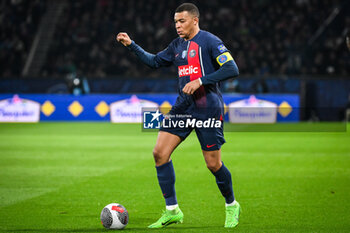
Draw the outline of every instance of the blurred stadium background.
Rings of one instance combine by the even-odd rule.
[[[186,1],[86,0],[1,0],[0,8],[0,118],[4,121],[61,121],[36,124],[0,124],[0,232],[100,232],[99,212],[106,204],[116,201],[127,207],[130,214],[130,224],[125,230],[131,232],[146,232],[145,227],[159,216],[159,211],[164,207],[155,175],[151,153],[157,133],[143,133],[137,124],[109,124],[113,112],[120,117],[117,122],[136,121],[132,114],[147,102],[167,108],[176,101],[177,71],[174,67],[153,70],[140,63],[134,55],[115,41],[116,33],[124,31],[147,51],[155,53],[165,48],[176,36],[173,20],[174,8]],[[243,128],[247,133],[225,132],[228,143],[223,147],[225,164],[232,169],[235,189],[243,207],[243,217],[237,232],[349,232],[350,136],[344,125],[347,113],[350,119],[350,52],[346,44],[346,37],[350,32],[350,0],[221,0],[211,1],[194,1],[201,13],[200,28],[218,35],[231,52],[240,70],[240,77],[223,82],[221,87],[226,105],[243,101],[253,105],[262,100],[272,101],[277,107],[277,121],[301,122],[301,131],[319,131],[315,128],[308,129],[309,121],[340,122],[345,128],[326,128],[327,133],[313,132],[255,133],[256,128]],[[223,232],[221,225],[223,216],[221,199],[202,160],[195,135],[191,135],[176,152],[177,188],[186,217],[185,224],[175,227],[187,232]],[[278,130],[294,131],[294,127]],[[34,117],[30,117],[30,112],[36,112]]]
[[[15,94],[38,93],[42,94],[73,93],[77,95],[87,93],[133,94],[138,93],[176,93],[177,81],[175,67],[153,70],[140,63],[129,51],[115,41],[116,32],[127,31],[134,40],[148,51],[155,53],[165,48],[176,35],[173,22],[173,11],[182,1],[132,1],[91,0],[81,1],[10,0],[1,2],[0,93]],[[346,107],[349,103],[350,83],[350,52],[347,48],[345,39],[350,29],[349,2],[344,0],[314,0],[274,1],[270,0],[248,1],[221,1],[195,1],[201,12],[200,27],[219,36],[231,51],[240,69],[240,76],[235,80],[231,80],[222,84],[222,92],[227,93],[260,94],[270,93],[297,94],[300,99],[300,120],[318,119],[323,120],[344,120]],[[334,108],[332,112],[321,108]]]

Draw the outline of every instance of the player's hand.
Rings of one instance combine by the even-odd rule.
[[[192,95],[201,85],[199,79],[195,79],[197,80],[194,80],[186,84],[184,88],[182,90],[185,94]]]
[[[116,39],[117,41],[121,43],[125,46],[129,46],[131,44],[131,40],[127,33],[123,32],[121,32],[117,34]]]

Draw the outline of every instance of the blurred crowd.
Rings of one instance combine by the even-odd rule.
[[[5,1],[1,1],[0,6],[0,77],[18,77],[20,76],[31,47],[33,41],[38,28],[39,23],[42,16],[45,11],[46,5],[45,1],[41,0],[7,0]]]
[[[271,75],[325,75],[350,76],[350,53],[345,46],[345,36],[350,27],[349,2],[342,0],[239,0],[235,1],[217,0],[215,1],[194,1],[201,13],[200,28],[213,33],[223,40],[235,59],[242,75],[266,76]],[[100,0],[77,0],[68,1],[57,27],[45,64],[41,71],[41,76],[58,77],[70,72],[78,72],[90,77],[124,76],[129,77],[163,77],[176,75],[176,68],[165,68],[155,71],[140,63],[136,57],[120,44],[116,43],[115,37],[118,32],[127,32],[133,40],[149,52],[155,53],[164,49],[177,36],[174,27],[173,17],[175,8],[184,1],[169,0],[165,1],[151,0],[144,1],[130,0],[126,1]],[[0,19],[1,25],[1,75],[20,75],[19,68],[23,63],[38,25],[40,14],[34,13],[43,9],[42,1],[27,1],[13,0],[3,2]],[[314,41],[312,38],[323,23],[337,8],[342,9],[320,35]]]

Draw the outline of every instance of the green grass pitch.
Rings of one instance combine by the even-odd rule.
[[[129,210],[130,222],[123,232],[292,232],[350,232],[350,132],[296,132],[273,132],[269,133],[257,132],[229,132],[225,133],[227,143],[223,146],[223,160],[232,173],[235,195],[242,207],[240,224],[234,229],[224,229],[224,201],[216,185],[214,178],[205,165],[195,133],[180,145],[172,156],[176,173],[176,187],[179,204],[185,216],[183,224],[172,225],[162,230],[147,229],[148,225],[159,218],[165,204],[157,182],[152,153],[157,134],[141,132],[140,125],[132,124],[86,123],[41,123],[37,124],[0,124],[0,232],[111,232],[104,229],[99,220],[100,212],[105,205],[114,202],[121,203]]]

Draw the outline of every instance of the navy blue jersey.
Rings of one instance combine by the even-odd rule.
[[[227,61],[232,60],[232,57],[220,39],[214,35],[206,31],[200,30],[195,37],[187,41],[179,37],[172,41],[166,49],[158,53],[155,58],[155,61],[162,66],[169,66],[173,64],[178,67],[179,84],[178,88],[179,96],[172,110],[176,110],[177,113],[181,112],[191,114],[195,114],[200,112],[200,109],[207,109],[206,114],[200,114],[204,117],[219,117],[223,115],[223,109],[224,105],[221,93],[219,89],[219,83],[203,85],[192,95],[187,95],[182,92],[183,87],[189,82],[214,72],[219,69],[221,65]],[[208,111],[208,108],[216,108],[215,112],[212,109]],[[201,117],[197,115],[196,117]]]

